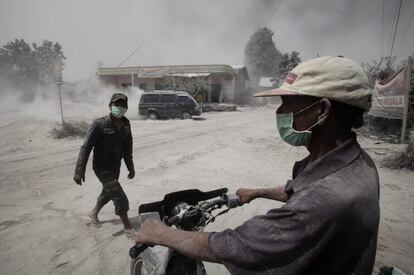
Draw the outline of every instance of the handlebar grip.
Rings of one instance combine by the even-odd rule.
[[[169,219],[165,222],[167,226],[169,226],[173,225],[179,221],[181,219],[177,216],[173,216],[173,217]]]
[[[226,204],[228,208],[233,208],[237,207],[241,205],[240,201],[240,197],[238,195],[234,194],[226,194],[224,197],[226,201]]]
[[[136,243],[133,247],[130,248],[129,253],[130,257],[135,259],[137,257],[146,249],[148,248],[148,245],[140,243]]]
[[[133,247],[130,248],[129,253],[130,257],[135,259],[140,254],[146,249],[149,247],[148,245],[140,243],[136,243]],[[179,219],[179,217],[177,216],[175,216],[171,218],[165,223],[169,226],[174,225]]]

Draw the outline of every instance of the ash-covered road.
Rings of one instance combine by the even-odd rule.
[[[13,115],[1,115],[0,130],[0,274],[129,274],[128,250],[132,243],[123,236],[121,221],[113,214],[113,204],[107,204],[99,216],[103,224],[98,228],[88,223],[87,214],[93,206],[101,187],[88,163],[85,185],[79,187],[72,181],[74,166],[82,140],[55,140],[50,136],[51,122]],[[134,156],[136,176],[133,180],[126,180],[127,170],[122,166],[120,181],[130,201],[130,215],[135,224],[138,204],[161,199],[165,193],[182,189],[195,188],[206,191],[227,186],[232,193],[241,187],[258,187],[282,185],[289,179],[294,161],[306,156],[306,149],[292,147],[282,142],[277,134],[273,107],[265,108],[243,108],[237,113],[207,113],[197,120],[172,120],[154,121],[133,119],[131,123],[134,141]],[[381,194],[382,213],[377,261],[397,266],[409,273],[414,271],[414,213],[412,205],[414,199],[413,172],[393,171],[380,168],[380,174],[382,187]],[[206,230],[219,230],[236,226],[253,215],[262,214],[272,207],[280,207],[280,203],[264,200],[257,200],[219,218]],[[362,144],[377,161],[385,152],[400,149],[386,144],[375,144],[371,139],[362,138]],[[207,270],[212,274],[228,274],[221,265],[207,264]]]

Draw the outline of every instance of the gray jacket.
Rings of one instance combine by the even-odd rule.
[[[253,217],[237,228],[209,234],[210,246],[217,257],[227,268],[231,274],[253,275],[266,274],[272,275],[279,274],[287,275],[306,274],[346,274],[363,275],[372,273],[375,260],[380,213],[379,202],[379,178],[374,162],[360,147],[355,136],[315,161],[311,162],[309,157],[295,164],[293,171],[293,179],[286,184],[285,191],[288,195],[288,201],[283,207],[272,209],[263,215]]]
[[[132,138],[129,120],[124,117],[122,119],[125,125],[124,127],[119,130],[112,123],[111,115],[110,115],[94,120],[87,132],[83,145],[81,147],[76,166],[75,175],[84,175],[89,155],[93,147],[93,170],[110,170],[119,171],[122,157],[129,171],[134,171],[134,167],[132,153]]]

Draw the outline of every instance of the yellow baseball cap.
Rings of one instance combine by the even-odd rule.
[[[303,95],[324,98],[354,106],[365,110],[369,110],[371,106],[371,88],[367,76],[359,64],[349,59],[339,56],[325,56],[323,57],[315,58],[301,63],[288,73],[282,85],[278,88],[254,94],[255,97],[285,96],[288,95]]]

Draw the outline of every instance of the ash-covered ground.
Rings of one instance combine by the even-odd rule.
[[[59,118],[58,107],[38,117],[42,102],[28,106],[8,104],[3,100],[0,118],[0,274],[129,274],[128,250],[132,244],[123,234],[121,221],[114,214],[113,204],[107,204],[100,215],[102,224],[99,228],[89,224],[87,214],[94,205],[101,186],[91,168],[91,159],[87,167],[86,180],[83,186],[76,185],[73,180],[74,167],[82,140],[78,139],[55,140],[50,135],[51,126]],[[155,121],[138,119],[136,105],[132,100],[126,115],[130,117],[133,135],[136,178],[128,181],[126,167],[122,167],[120,181],[130,201],[130,216],[133,222],[137,223],[137,208],[139,204],[159,200],[168,192],[195,187],[205,191],[227,186],[232,193],[242,187],[269,187],[284,184],[289,179],[294,161],[303,158],[307,153],[304,148],[295,148],[284,143],[277,134],[274,111],[276,106],[256,108],[241,108],[238,112],[215,113],[204,113],[199,120],[169,120]],[[414,199],[413,172],[391,170],[379,167],[381,186],[381,219],[376,268],[383,264],[394,265],[409,273],[414,273]],[[262,214],[273,207],[280,207],[281,203],[265,200],[257,200],[216,219],[215,223],[206,228],[210,231],[234,227],[254,215]],[[361,144],[377,162],[403,147],[380,142],[366,137],[358,137]],[[98,109],[89,109],[81,103],[75,111],[65,113],[68,119],[78,119],[82,113],[88,121],[99,115],[105,115],[108,111],[106,102]],[[223,266],[207,263],[208,274],[228,274]],[[75,110],[73,103],[63,102],[66,109]]]

